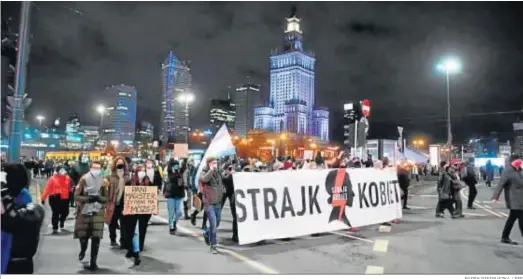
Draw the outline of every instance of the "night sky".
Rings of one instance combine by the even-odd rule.
[[[342,102],[367,98],[372,102],[371,137],[396,138],[396,125],[404,125],[407,135],[425,134],[433,137],[433,141],[444,139],[446,110],[445,77],[435,71],[435,64],[447,54],[460,57],[464,72],[451,78],[451,97],[455,140],[464,140],[473,135],[485,135],[495,130],[504,138],[511,129],[511,122],[523,114],[472,117],[468,114],[519,110],[523,109],[523,19],[520,12],[523,4],[513,2],[295,2],[304,33],[304,47],[316,55],[316,105],[329,107],[331,111],[331,130],[336,140],[340,140]],[[98,124],[95,106],[104,100],[104,87],[122,83],[135,86],[139,92],[138,119],[159,123],[161,95],[161,63],[171,49],[181,60],[191,61],[194,92],[197,99],[192,111],[192,126],[203,127],[208,123],[209,98],[226,98],[228,86],[246,82],[249,75],[251,82],[261,84],[265,99],[269,94],[269,57],[271,50],[282,47],[284,20],[290,14],[292,2],[127,2],[34,2],[32,13],[33,44],[31,49],[28,91],[35,101],[27,113],[31,120],[39,113],[49,118],[66,117],[69,112],[78,112],[83,123]],[[2,17],[16,10],[13,3],[2,2]]]

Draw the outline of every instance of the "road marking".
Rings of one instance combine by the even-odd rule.
[[[497,212],[500,214],[504,216],[504,217],[508,217],[508,214],[503,212]]]
[[[412,209],[430,209],[428,207],[424,207],[416,206],[409,205],[408,207]]]
[[[492,210],[490,206],[485,206],[480,204],[480,203],[476,201],[475,200],[474,205],[480,208],[497,217],[502,218],[505,216],[501,214]],[[468,201],[468,192],[466,191],[462,191],[463,195],[461,195],[461,198],[463,202]]]
[[[384,274],[384,268],[379,266],[372,266],[368,265],[366,269],[365,274]]]
[[[384,253],[388,251],[388,247],[389,241],[387,240],[375,240],[374,242],[373,251],[377,252],[381,252]]]
[[[492,209],[492,207],[488,205],[481,205],[484,207],[490,209]]]
[[[363,241],[369,243],[374,243],[374,241],[369,239],[362,238],[348,234],[346,234],[339,232],[331,232],[329,233],[345,237],[350,238],[357,240]]]
[[[261,263],[251,259],[236,252],[231,250],[226,247],[220,245],[223,249],[219,252],[227,254],[243,262],[259,272],[266,274],[280,274],[277,271]],[[204,240],[201,234],[195,232],[191,230],[184,227],[177,225],[177,229],[184,233],[186,233],[203,242]],[[164,222],[168,222],[168,220],[160,216],[155,215],[151,216],[156,219]]]
[[[438,195],[432,194],[423,194],[419,195],[410,195],[408,196],[419,197],[428,197],[432,198],[434,197],[438,197]]]
[[[483,217],[487,217],[487,215],[485,214],[472,213],[464,212],[463,214],[467,216],[472,216]]]

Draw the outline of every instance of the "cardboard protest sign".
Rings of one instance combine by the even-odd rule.
[[[142,214],[155,214],[155,215],[159,213],[158,194],[158,188],[155,186],[125,186],[124,199],[124,206],[123,215]]]

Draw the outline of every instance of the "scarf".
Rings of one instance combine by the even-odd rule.
[[[91,196],[98,196],[101,188],[103,184],[103,176],[94,176],[90,173],[85,175],[84,195]],[[82,209],[82,215],[89,215],[98,213],[102,207],[101,203],[95,202],[93,203],[85,203]]]

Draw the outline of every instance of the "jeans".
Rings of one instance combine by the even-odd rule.
[[[174,229],[175,224],[178,222],[182,215],[182,206],[183,198],[168,198],[167,201],[168,211],[169,227],[170,229]]]
[[[215,205],[205,205],[204,209],[207,214],[209,222],[209,226],[204,230],[204,237],[208,238],[211,245],[213,246],[217,244],[216,238],[217,228],[219,225],[221,217],[221,204],[217,204]]]

